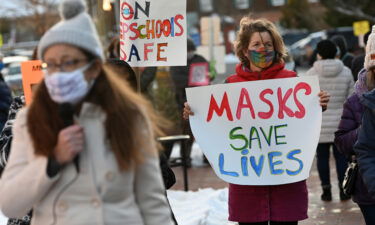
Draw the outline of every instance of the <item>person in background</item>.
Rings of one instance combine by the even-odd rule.
[[[25,100],[24,96],[16,96],[13,100],[9,110],[9,114],[8,119],[5,124],[3,129],[0,134],[0,177],[7,163],[8,158],[10,153],[11,145],[13,137],[12,129],[13,127],[14,121],[18,112],[25,104]],[[14,218],[9,218],[7,224],[8,225],[29,225],[31,222],[32,212],[29,212],[24,216],[20,219]]]
[[[208,63],[206,59],[202,56],[196,53],[196,47],[192,39],[188,38],[187,41],[187,66],[176,66],[170,67],[170,72],[175,88],[176,100],[178,112],[182,112],[184,108],[184,103],[187,101],[186,96],[185,88],[189,87],[189,82],[188,84],[190,70],[193,63]],[[187,151],[186,154],[189,159],[188,162],[189,166],[191,166],[191,158],[190,158],[192,147],[194,140],[194,138],[191,130],[190,125],[187,121],[183,120],[181,122],[182,127],[181,128],[183,134],[188,134],[191,138],[187,142],[186,147]],[[203,160],[207,163],[206,159]]]
[[[321,40],[317,46],[318,60],[314,63],[313,67],[306,72],[306,76],[318,76],[321,90],[327,90],[331,95],[330,104],[326,111],[323,113],[322,120],[322,125],[319,142],[317,149],[317,166],[323,191],[321,198],[324,201],[331,201],[332,199],[330,176],[330,168],[329,163],[330,153],[330,149],[332,146],[336,164],[336,168],[340,193],[340,200],[346,200],[351,197],[344,194],[341,187],[347,165],[347,161],[344,155],[338,151],[334,142],[334,133],[338,126],[344,102],[351,93],[352,95],[354,82],[350,69],[344,66],[343,62],[335,58],[337,51],[336,45],[331,40]]]
[[[354,80],[355,81],[359,80],[358,79],[358,76],[359,72],[363,69],[364,65],[365,55],[367,53],[363,52],[365,53],[358,55],[354,57],[352,62],[351,69]],[[371,32],[371,30],[364,35],[364,43],[366,47],[368,39],[368,38]]]
[[[99,38],[92,20],[86,12],[86,6],[83,0],[64,0],[60,8],[63,19],[45,33],[38,44],[38,57],[44,62],[45,68],[44,78],[37,89],[30,106],[24,108],[18,113],[13,129],[14,136],[8,161],[0,181],[0,192],[4,193],[0,199],[0,207],[3,214],[8,217],[22,217],[33,208],[32,224],[76,225],[81,224],[132,224],[136,225],[173,224],[164,191],[156,148],[157,144],[154,137],[160,133],[157,122],[158,117],[153,113],[152,108],[144,98],[133,91],[118,75],[103,65],[104,57]]]
[[[330,40],[339,48],[339,52],[336,53],[339,55],[339,59],[343,62],[344,65],[350,69],[351,69],[352,63],[354,56],[348,51],[347,47],[347,43],[344,37],[345,36],[339,35],[333,35]]]
[[[7,120],[9,109],[10,105],[12,101],[12,97],[10,89],[6,83],[3,76],[1,72],[4,67],[3,58],[3,56],[0,52],[0,131],[3,129],[4,125]]]
[[[271,185],[257,186],[229,184],[229,198],[228,202],[229,216],[229,220],[239,222],[239,225],[296,225],[299,221],[307,218],[308,200],[308,193],[305,179],[302,181],[281,185]],[[297,77],[295,72],[284,69],[284,64],[283,57],[285,57],[286,50],[281,36],[273,23],[265,19],[254,20],[248,17],[243,17],[240,23],[240,27],[235,45],[236,53],[239,58],[241,63],[236,66],[236,74],[229,76],[226,80],[227,83],[231,83],[272,79]],[[322,110],[326,109],[329,99],[329,94],[322,90],[319,94]],[[186,119],[194,114],[186,101],[183,116]]]
[[[366,62],[363,69],[359,72],[357,81],[355,84],[354,92],[345,102],[341,118],[338,129],[335,133],[335,143],[339,151],[346,155],[346,157],[350,159],[354,156],[358,159],[358,155],[354,151],[353,145],[357,142],[362,122],[362,118],[365,108],[364,102],[369,103],[369,99],[364,98],[363,94],[369,95],[369,92],[373,90],[375,86],[375,59],[371,58],[371,54],[375,53],[375,25],[368,41],[366,44],[367,47],[365,56]],[[352,199],[360,208],[365,220],[366,225],[371,225],[375,224],[375,196],[369,193],[364,181],[364,177],[362,176],[361,169],[362,165],[359,165],[359,170],[356,175],[356,179],[354,187],[354,192],[352,195]],[[362,141],[359,146],[362,146],[363,150],[368,151],[372,151],[374,150],[364,146]],[[369,146],[374,146],[372,142]],[[365,157],[364,160],[368,160]]]
[[[134,71],[126,61],[120,60],[120,41],[118,37],[114,37],[111,42],[107,49],[107,54],[108,58],[107,62],[119,73],[123,75],[130,85],[136,89],[137,89],[137,79],[136,75]],[[150,90],[152,83],[156,77],[157,67],[138,67],[139,71],[141,75],[140,78],[140,92],[145,95],[149,98],[151,98]]]

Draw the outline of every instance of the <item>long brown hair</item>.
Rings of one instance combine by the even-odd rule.
[[[268,32],[273,40],[273,44],[276,54],[274,62],[278,63],[282,63],[283,59],[286,55],[286,51],[284,43],[281,36],[277,30],[274,24],[266,19],[261,19],[253,20],[248,16],[241,18],[240,24],[240,28],[237,34],[237,38],[235,44],[235,50],[236,54],[244,66],[250,67],[250,63],[248,57],[244,53],[244,49],[246,53],[249,45],[250,39],[254,33],[259,32]]]
[[[106,119],[105,123],[106,137],[109,140],[112,152],[115,154],[120,170],[125,170],[135,163],[136,164],[143,162],[144,158],[148,154],[156,154],[156,152],[147,152],[148,146],[157,146],[154,136],[161,136],[162,132],[159,125],[160,117],[153,112],[151,104],[143,97],[133,91],[125,80],[105,65],[103,65],[100,74],[96,79],[95,83],[85,100],[100,106],[102,110],[106,113]],[[59,132],[63,127],[63,123],[58,112],[58,104],[53,101],[49,95],[45,84],[42,81],[36,92],[32,103],[30,106],[27,117],[27,126],[32,139],[36,154],[48,157],[53,157],[53,152],[56,145]]]

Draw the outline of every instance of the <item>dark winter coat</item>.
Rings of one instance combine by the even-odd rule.
[[[347,52],[341,57],[341,59],[345,66],[349,68],[350,69],[351,69],[353,58],[354,60],[354,56],[351,53]]]
[[[348,98],[344,104],[344,106],[341,118],[338,129],[335,133],[335,143],[339,151],[342,152],[349,160],[354,153],[353,146],[357,140],[359,127],[361,126],[362,120],[362,116],[365,108],[361,102],[362,95],[368,91],[365,83],[366,81],[366,70],[362,69],[359,73],[358,80],[355,85],[355,90],[353,95]],[[354,193],[352,197],[354,202],[358,204],[375,204],[375,199],[372,199],[367,190],[362,178],[361,173],[358,172],[356,181],[355,185],[355,189]]]
[[[364,111],[364,106],[360,102],[360,97],[355,93],[350,97],[349,97],[345,103],[340,123],[338,129],[335,133],[335,143],[339,151],[343,153],[348,159],[354,154],[353,146],[357,140],[358,136],[358,131],[360,126],[362,122],[362,115]],[[362,177],[358,171],[355,185],[355,189],[354,193],[352,197],[354,202],[358,204],[375,204],[375,198],[372,199],[367,190]]]
[[[246,222],[279,221],[299,221],[307,218],[308,194],[305,180],[299,182],[281,185],[265,186],[256,186],[229,184],[229,221]],[[227,78],[226,82],[229,83],[271,79],[296,77],[296,72],[285,70],[284,65],[276,64],[261,72],[251,72],[240,64],[238,64],[236,68],[236,74]]]
[[[182,112],[182,111],[184,107],[184,103],[187,101],[186,96],[185,88],[188,87],[189,73],[191,64],[196,63],[207,62],[207,60],[203,57],[197,54],[194,54],[193,58],[187,60],[187,65],[185,66],[176,66],[170,67],[170,71],[171,77],[173,81],[175,89],[175,96],[178,109],[178,112]]]
[[[362,174],[363,180],[367,187],[368,192],[369,192],[373,199],[375,199],[375,134],[375,90],[373,90],[364,94],[361,101],[365,108],[363,115],[361,128],[359,129],[358,136],[358,140],[354,146],[354,150],[357,156],[357,161],[358,159],[360,173]]]
[[[2,172],[5,167],[10,151],[11,143],[13,135],[12,132],[12,127],[18,111],[24,106],[25,102],[24,96],[20,97],[15,97],[12,102],[9,109],[9,114],[3,130],[1,131],[0,136],[0,178],[2,173]]]
[[[361,54],[361,55],[356,56],[352,61],[351,69],[354,80],[355,81],[357,81],[359,72],[364,68],[364,64],[365,54]]]
[[[194,63],[207,62],[207,60],[203,57],[197,54],[194,54],[193,58],[187,61],[187,65],[185,66],[175,66],[170,68],[170,70],[171,76],[176,88],[176,90],[180,90],[181,88],[184,92],[185,90],[185,88],[188,87],[188,81],[189,75],[190,65]]]
[[[12,134],[12,129],[13,123],[16,117],[17,112],[24,106],[25,102],[25,100],[23,96],[19,97],[15,97],[12,102],[10,106],[8,118],[2,131],[0,135],[0,178],[3,170],[4,170],[10,151],[11,143],[13,135]],[[32,212],[29,212],[28,214],[21,219],[12,219],[12,218],[8,220],[7,225],[29,225],[31,222]]]

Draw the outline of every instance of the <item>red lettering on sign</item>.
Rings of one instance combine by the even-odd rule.
[[[225,110],[227,117],[229,121],[233,121],[233,118],[231,110],[228,99],[227,93],[225,91],[223,98],[219,107],[213,95],[211,95],[210,103],[206,121],[208,122],[212,119],[214,111],[220,118],[223,114]]]
[[[272,89],[264,89],[260,94],[260,100],[269,105],[270,110],[267,112],[260,112],[259,111],[258,116],[263,119],[267,119],[271,118],[274,112],[274,108],[272,102],[264,97],[266,96],[264,95],[268,94],[273,95],[273,93]]]

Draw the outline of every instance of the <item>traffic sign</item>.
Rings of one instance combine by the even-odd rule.
[[[358,21],[353,23],[354,35],[357,36],[366,34],[369,30],[370,32],[370,26],[369,21],[363,20],[365,21]]]

